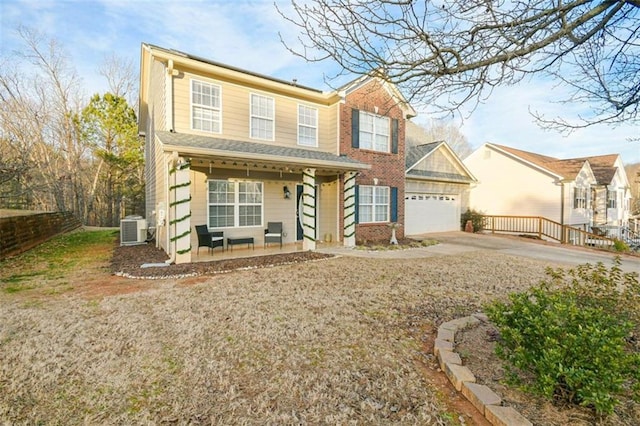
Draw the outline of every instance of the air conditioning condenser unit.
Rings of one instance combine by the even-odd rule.
[[[147,237],[147,221],[139,216],[135,218],[127,218],[121,219],[120,226],[121,245],[128,245],[145,244]]]

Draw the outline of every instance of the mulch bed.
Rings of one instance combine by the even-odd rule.
[[[169,259],[165,252],[155,247],[153,243],[129,246],[116,245],[111,263],[111,272],[116,275],[134,278],[159,279],[164,278],[203,275],[209,275],[241,269],[260,268],[288,264],[305,262],[333,257],[333,255],[319,253],[310,251],[278,254],[204,262],[200,262],[184,264],[171,264],[167,266],[155,267],[140,267],[145,264],[162,264]]]

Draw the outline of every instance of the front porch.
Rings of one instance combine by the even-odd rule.
[[[303,247],[303,241],[296,241],[298,242],[283,244],[282,248],[276,244],[271,244],[265,247],[261,243],[257,244],[252,248],[245,245],[234,246],[232,251],[225,246],[224,250],[216,247],[212,252],[206,247],[202,247],[198,250],[194,248],[191,258],[191,262],[195,263],[200,262],[206,262],[235,259],[243,258],[302,252],[306,251]],[[326,248],[341,246],[341,242],[331,241],[333,242],[316,241],[316,250]]]
[[[159,244],[170,256],[175,264],[254,256],[258,253],[266,254],[313,250],[320,241],[336,241],[348,246],[355,245],[355,177],[360,170],[368,169],[370,166],[351,159],[326,152],[169,133],[162,133],[163,142],[172,142],[164,146],[164,160],[167,164],[163,190],[156,199],[156,212],[161,213],[157,234]],[[225,241],[224,252],[218,247],[210,256],[206,247],[199,247],[195,226],[204,226],[211,232],[221,234]],[[264,248],[265,230],[269,223],[280,223],[283,246]],[[254,248],[240,243],[253,240]],[[236,239],[239,244],[228,247]]]

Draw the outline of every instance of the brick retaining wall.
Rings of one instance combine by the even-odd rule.
[[[0,260],[13,256],[28,250],[57,235],[77,228],[81,226],[81,222],[70,212],[50,212],[7,217],[0,217]]]

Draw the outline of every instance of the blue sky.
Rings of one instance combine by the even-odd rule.
[[[106,91],[106,84],[97,71],[104,58],[113,54],[132,61],[135,68],[139,66],[140,44],[144,42],[175,49],[213,60],[286,80],[297,79],[299,84],[325,90],[331,89],[322,78],[335,72],[335,65],[330,62],[309,64],[288,52],[280,42],[279,31],[286,40],[295,40],[296,30],[277,13],[272,0],[188,0],[176,1],[154,0],[0,0],[0,54],[9,58],[17,45],[15,30],[19,24],[35,29],[60,42],[68,54],[71,62],[83,79],[87,94]],[[628,138],[640,135],[639,127],[625,126],[615,128],[599,126],[578,130],[567,136],[538,128],[529,114],[529,110],[545,112],[550,118],[568,110],[567,106],[553,103],[549,95],[562,90],[551,83],[538,81],[511,87],[497,88],[489,99],[461,123],[461,130],[474,149],[487,141],[560,158],[619,153],[626,164],[640,162],[640,142],[628,142]],[[422,112],[414,121],[427,124],[431,118]],[[290,2],[277,0],[285,10]],[[412,105],[419,113],[427,109]]]

